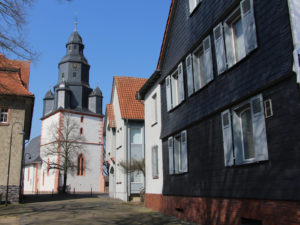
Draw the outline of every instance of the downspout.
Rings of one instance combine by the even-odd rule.
[[[128,119],[125,119],[126,133],[126,146],[127,150],[126,148],[127,151],[125,151],[126,153],[126,159],[127,169],[128,167],[128,156],[130,148],[129,149],[128,134]],[[130,182],[128,182],[128,180],[130,176],[128,176],[128,172],[127,171],[126,180],[126,189],[127,201],[129,201],[129,197],[128,197],[129,195],[128,194]]]

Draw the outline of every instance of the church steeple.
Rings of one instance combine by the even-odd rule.
[[[75,30],[71,34],[66,45],[66,54],[58,64],[58,82],[54,88],[54,92],[53,111],[54,111],[60,108],[74,110],[74,111],[98,114],[102,115],[102,94],[98,86],[95,90],[95,92],[90,88],[89,81],[89,74],[90,66],[83,53],[84,47],[82,39],[77,30],[77,25],[75,22]],[[49,105],[48,100],[47,98],[47,105]],[[48,111],[48,107],[44,112]]]

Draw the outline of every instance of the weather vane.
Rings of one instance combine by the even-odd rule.
[[[73,31],[77,31],[78,19],[78,15],[77,17],[78,13],[76,11],[75,14],[75,30]]]

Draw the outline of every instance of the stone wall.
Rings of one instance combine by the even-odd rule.
[[[20,195],[20,190],[19,186],[14,185],[10,185],[8,189],[8,202],[11,203],[19,203]],[[0,185],[0,193],[4,194],[2,196],[2,202],[5,202],[6,198],[6,187],[8,186]]]

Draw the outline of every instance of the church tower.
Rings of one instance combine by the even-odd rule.
[[[83,147],[83,150],[73,157],[73,161],[76,168],[68,173],[67,184],[70,191],[77,193],[90,193],[92,189],[95,193],[104,191],[104,178],[102,173],[103,159],[103,125],[102,104],[103,96],[98,84],[94,90],[90,87],[89,78],[90,65],[84,55],[84,45],[82,39],[77,30],[77,23],[75,29],[70,36],[66,45],[66,54],[58,64],[58,76],[57,83],[51,91],[51,89],[45,94],[42,121],[40,150],[41,156],[43,162],[40,169],[38,188],[39,192],[57,192],[62,185],[62,171],[56,170],[49,170],[49,165],[52,162],[60,163],[62,159],[59,155],[52,157],[45,156],[49,145],[56,141],[51,139],[51,126],[56,125],[58,129],[61,129],[64,120],[67,116],[77,123],[79,129],[74,131],[83,137],[80,143]],[[59,144],[57,144],[58,151],[61,151]]]

